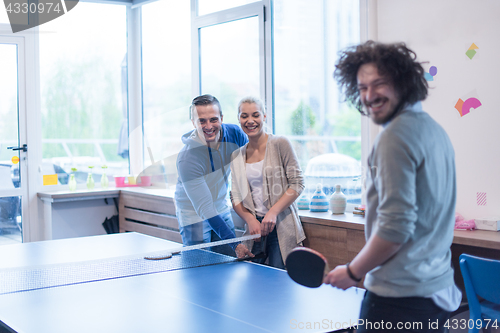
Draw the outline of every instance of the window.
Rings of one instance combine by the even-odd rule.
[[[18,84],[17,45],[13,44],[4,44],[0,43],[0,71],[1,75],[0,86],[0,115],[2,119],[0,127],[0,167],[3,172],[4,177],[0,183],[0,189],[19,187],[17,180],[10,177],[12,164],[11,159],[16,153],[6,148],[9,146],[17,146],[19,143],[18,139],[19,135],[18,127]]]
[[[202,28],[200,30],[201,87],[203,94],[212,94],[219,99],[224,116],[224,123],[238,123],[237,108],[239,100],[246,96],[260,96],[259,36],[259,21],[258,16],[247,18]]]
[[[193,128],[189,115],[189,108],[192,99],[191,70],[191,44],[190,1],[158,1],[142,7],[143,83],[143,102],[145,167],[151,165],[151,159],[155,162],[177,154],[182,147],[181,136]]]
[[[361,203],[361,117],[357,110],[351,109],[341,101],[336,83],[332,76],[338,51],[350,45],[359,43],[360,30],[358,1],[344,0],[330,1],[274,0],[274,55],[275,133],[289,137],[293,144],[306,177],[306,193],[313,193],[318,183],[322,183],[325,194],[329,195],[334,192],[336,184],[340,184],[350,203]],[[341,154],[347,156],[331,155],[326,154]]]
[[[188,107],[193,96],[209,93],[219,98],[224,114],[224,122],[237,123],[236,105],[240,99],[249,95],[255,95],[265,100],[273,130],[277,135],[285,135],[291,139],[306,177],[307,192],[312,194],[318,182],[322,183],[325,194],[332,194],[336,184],[340,184],[350,203],[361,203],[361,115],[342,101],[332,75],[338,51],[360,42],[360,24],[359,1],[346,0],[330,1],[326,0],[218,1],[195,0],[190,3],[196,6],[197,15],[192,16],[187,2],[161,1],[143,6],[143,29],[144,125],[145,151],[151,150],[155,161],[175,154],[183,147],[179,138],[193,127],[188,117]],[[159,13],[175,13],[166,20]],[[269,15],[271,3],[273,7],[273,16]],[[154,22],[166,22],[160,27]],[[150,162],[146,152],[145,163]],[[264,12],[268,14],[264,22]]]
[[[0,71],[1,75],[0,86],[0,115],[2,119],[0,126],[0,236],[0,244],[21,242],[22,219],[21,215],[23,198],[22,195],[16,196],[12,196],[12,190],[20,188],[20,184],[19,153],[8,148],[19,146],[20,140],[19,126],[18,121],[19,117],[18,90],[19,85],[18,78],[18,45],[3,43],[0,37]]]
[[[265,39],[264,6],[262,1],[250,3],[244,6],[234,7],[246,1],[234,1],[222,16],[218,11],[204,16],[194,16],[192,22],[192,32],[193,58],[199,61],[193,61],[194,84],[193,91],[195,95],[206,94],[212,94],[220,101],[225,123],[237,123],[237,104],[243,97],[251,95],[259,97],[265,100]],[[211,3],[210,9],[222,9],[216,5],[229,2],[220,1]]]
[[[125,6],[87,3],[80,2],[75,8],[63,16],[40,26],[40,70],[42,121],[42,171],[44,175],[58,174],[58,184],[66,184],[72,168],[77,168],[76,179],[79,183],[86,183],[89,167],[93,166],[94,180],[99,183],[102,166],[106,165],[108,177],[115,174],[128,174],[129,167],[128,154],[128,124],[127,115],[126,10]]]

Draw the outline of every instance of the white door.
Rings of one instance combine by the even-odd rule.
[[[0,162],[0,245],[19,242],[23,242],[23,225],[29,211],[27,165],[27,159],[28,153],[26,123],[26,81],[25,38],[12,35],[0,34]]]

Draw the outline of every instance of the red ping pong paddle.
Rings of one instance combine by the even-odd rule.
[[[322,285],[324,276],[329,272],[328,264],[326,258],[320,253],[307,247],[298,247],[293,249],[287,257],[285,263],[288,274],[293,281],[304,286],[312,288],[316,288]]]

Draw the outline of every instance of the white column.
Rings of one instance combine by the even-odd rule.
[[[143,171],[143,121],[142,98],[142,65],[141,52],[142,39],[141,26],[141,7],[133,9],[129,7],[127,10],[127,33],[128,37],[127,44],[128,87],[128,101],[129,123],[129,145],[130,167],[130,174],[137,175]]]

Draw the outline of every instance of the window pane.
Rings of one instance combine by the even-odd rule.
[[[213,94],[219,99],[224,116],[224,123],[237,123],[237,105],[240,99],[249,95],[260,97],[259,46],[258,16],[249,18],[213,26],[202,28],[200,34],[201,76],[202,94]]]
[[[7,149],[7,147],[19,146],[18,105],[18,76],[17,45],[11,44],[0,44],[0,116],[2,120],[0,124],[0,190],[8,189],[20,188],[19,165],[20,152]],[[8,197],[0,197],[0,245],[22,242],[22,237],[21,196],[12,196]]]
[[[198,15],[203,15],[223,10],[240,6],[258,1],[259,0],[198,0]]]
[[[21,202],[21,196],[14,196],[12,197],[0,197],[0,245],[5,245],[10,244],[21,243],[22,241]]]
[[[332,76],[338,51],[349,45],[359,43],[359,2],[350,0],[324,1],[290,0],[275,0],[274,59],[275,87],[275,130],[277,134],[286,135],[292,140],[306,177],[306,193],[313,193],[317,183],[322,183],[325,194],[332,194],[336,184],[340,184],[347,195],[349,202],[360,203],[361,185],[359,180],[361,152],[361,119],[359,113],[341,101],[336,83]],[[347,156],[329,155],[325,154],[341,154]]]
[[[107,165],[106,175],[121,174],[128,175],[128,137],[126,73],[126,7],[122,6],[87,3],[80,2],[73,10],[62,16],[41,26],[40,41],[40,63],[42,118],[43,175],[58,173],[58,183],[66,184],[72,167],[77,168],[76,178],[77,182],[86,182],[89,166],[93,166],[94,180],[98,183],[103,170],[100,166]]]
[[[19,145],[18,136],[18,82],[17,77],[18,73],[17,54],[17,45],[11,44],[0,44],[0,116],[2,120],[0,123],[0,189],[11,189],[20,187],[19,170],[19,152],[7,148]],[[17,160],[12,159],[17,156]]]
[[[149,166],[151,161],[148,151],[148,146],[151,150],[153,160],[158,161],[178,153],[182,147],[181,136],[193,128],[189,115],[189,107],[192,99],[191,76],[191,48],[190,1],[159,1],[143,6],[142,10],[143,36],[143,87],[144,137],[145,165]],[[171,13],[166,20],[165,13]],[[161,20],[162,24],[158,25]]]

